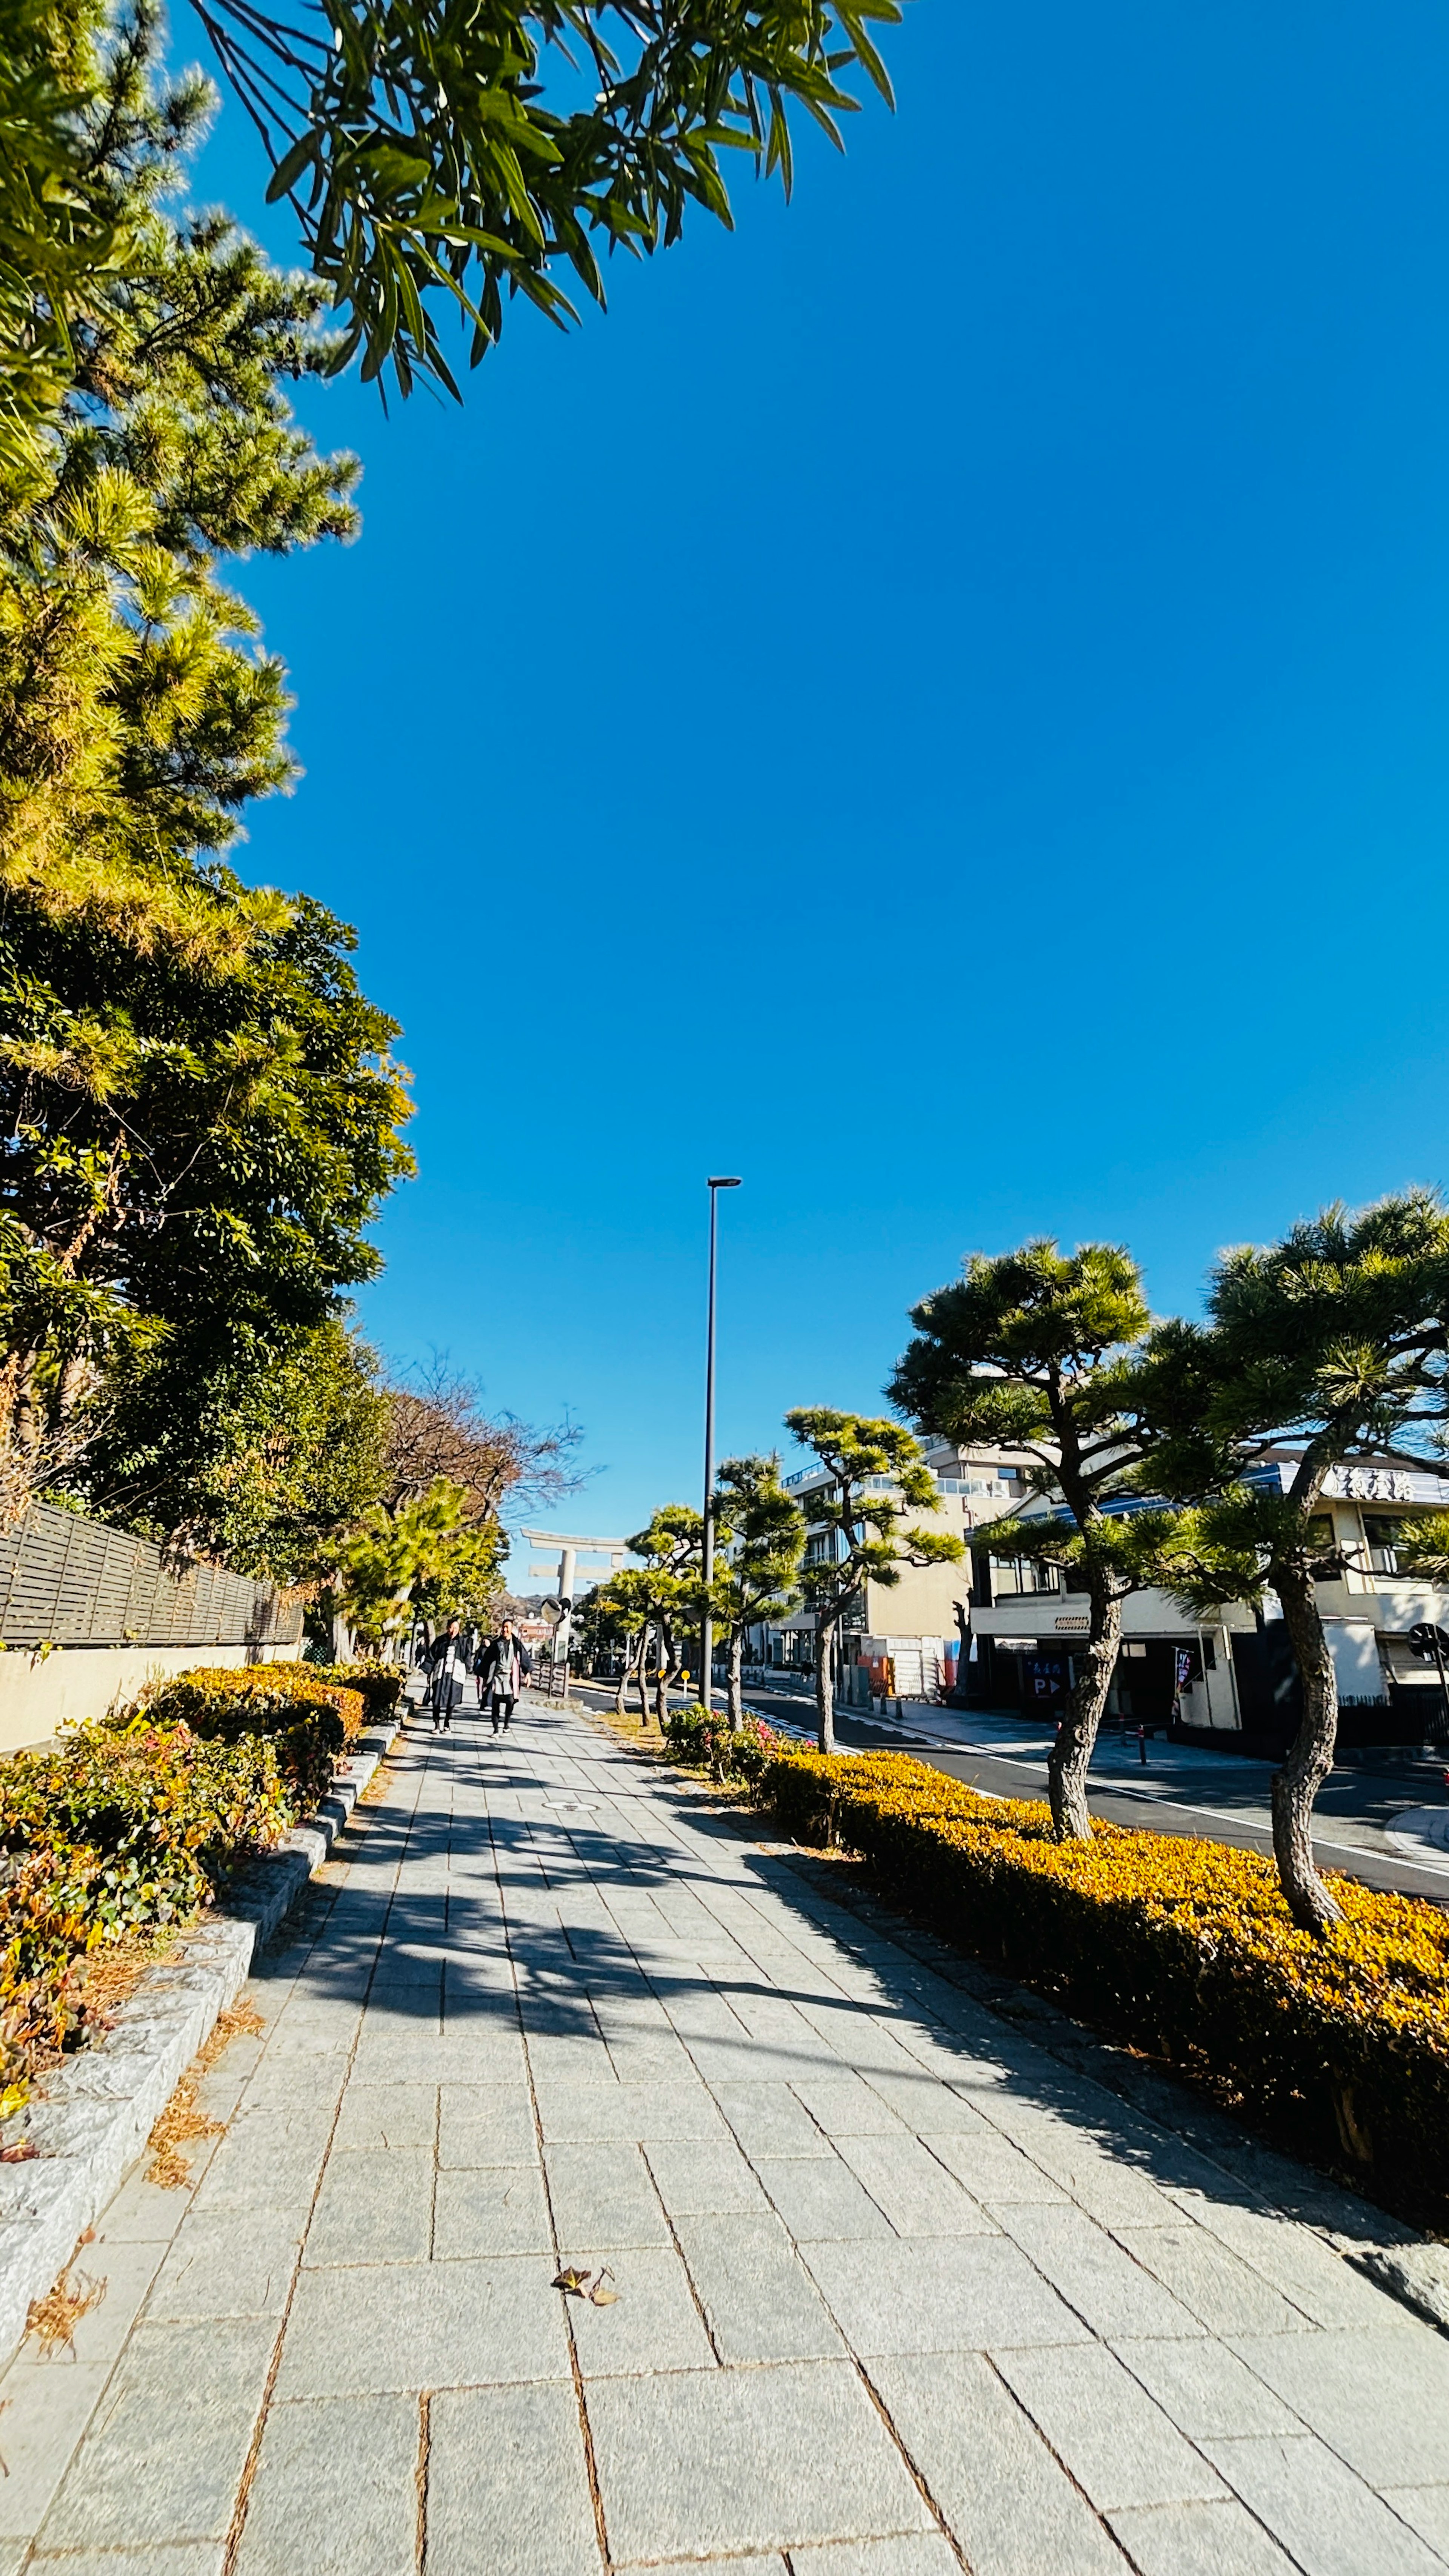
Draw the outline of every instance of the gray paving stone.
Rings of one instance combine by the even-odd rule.
[[[1193,2440],[1301,2431],[1299,2420],[1246,2364],[1219,2342],[1205,2336],[1185,2339],[1119,2340],[1113,2347],[1120,2359],[1182,2432]]]
[[[781,2224],[770,2215],[762,2219],[712,2215],[677,2220],[677,2234],[720,2358],[727,2363],[800,2360],[835,2356],[843,2350],[841,2338]]]
[[[1216,2499],[1223,2494],[1222,2484],[1204,2457],[1194,2449],[1110,2352],[1097,2345],[1076,2349],[1004,2350],[993,2356],[1004,2378],[1091,2502],[1105,2513],[1128,2507]]]
[[[398,2149],[389,2151],[354,2151],[328,2162],[305,2243],[303,2261],[306,2266],[427,2261],[432,2233],[433,2158],[431,2149]]]
[[[601,2249],[670,2244],[669,2227],[640,2148],[631,2141],[606,2140],[600,2143],[549,2146],[545,2160],[559,2244],[567,2252],[580,2253],[595,2245]]]
[[[823,2075],[793,2086],[798,2098],[828,2137],[877,2134],[904,2136],[904,2126],[886,2102],[858,2075],[843,2071],[837,2075]]]
[[[830,2156],[833,2152],[830,2141],[793,2093],[783,2085],[736,2081],[714,2086],[721,2110],[748,2155]]]
[[[991,2365],[979,2354],[888,2359],[872,2364],[871,2379],[906,2450],[976,2576],[1126,2576],[1122,2556]]]
[[[1111,2528],[1130,2555],[1141,2576],[1295,2576],[1294,2564],[1239,2502],[1228,2500],[1129,2509],[1110,2516]]]
[[[720,2113],[703,2084],[588,2085],[571,2082],[537,2090],[543,2136],[547,2143],[591,2142],[595,2139],[654,2140],[710,2140],[724,2136]]]
[[[863,2135],[842,2138],[839,2152],[898,2233],[907,2236],[937,2237],[998,2233],[997,2223],[916,2137]]]
[[[1270,2211],[1185,2191],[1178,2196],[1182,2205],[1195,2220],[1216,2235],[1315,2323],[1325,2327],[1362,2327],[1370,2331],[1401,2323],[1404,2310],[1309,2229]]]
[[[277,2385],[278,2398],[461,2386],[570,2376],[561,2294],[551,2289],[552,2259],[523,2258],[375,2266],[302,2272],[286,2334]]]
[[[1247,2507],[1280,2543],[1305,2576],[1442,2576],[1444,2562],[1322,2442],[1306,2434],[1299,2436],[1204,2442],[1203,2448]]]
[[[432,2250],[436,2260],[495,2255],[552,2254],[553,2242],[541,2173],[537,2165],[444,2171],[437,2178]]]
[[[1427,2324],[1408,2322],[1381,2332],[1338,2331],[1234,2339],[1233,2350],[1277,2393],[1309,2429],[1317,2433],[1374,2488],[1449,2482],[1449,2341]]]
[[[780,2554],[771,2552],[767,2557],[752,2553],[745,2557],[732,2554],[726,2563],[727,2576],[788,2576],[785,2559]],[[687,2560],[672,2560],[666,2563],[652,2562],[648,2576],[698,2576],[703,2562],[696,2558]]]
[[[531,2102],[526,2088],[520,2085],[478,2085],[442,2084],[439,2096],[438,2163],[443,2168],[517,2164],[536,2160],[537,2142]]]
[[[402,2395],[374,2396],[272,2405],[265,2427],[236,2564],[237,2576],[298,2576],[305,2532],[305,2576],[415,2576],[417,2505],[415,2475],[419,2452],[418,2400]]]
[[[1015,2203],[1048,2204],[1065,2202],[1069,2198],[1063,2186],[1048,2175],[1019,2148],[982,2122],[980,2128],[957,2133],[931,2131],[927,2142],[939,2160],[984,2207]]]
[[[144,2566],[145,2576],[224,2576],[225,2544],[219,2541],[147,2547],[143,2555],[132,2550],[122,2554],[84,2550],[55,2557],[41,2553],[30,2562],[37,2570],[50,2570],[50,2576],[138,2576]],[[12,2562],[17,2571],[21,2561]]]
[[[1000,2213],[1002,2226],[1096,2333],[1106,2338],[1193,2335],[1206,2331],[1200,2320],[1126,2253],[1094,2220],[1075,2207],[1017,2205]]]
[[[580,2033],[565,2035],[527,2034],[527,2053],[534,2080],[540,2087],[574,2085],[614,2085],[618,2079],[608,2047],[597,2030],[587,2037]]]
[[[1187,2222],[1176,2228],[1119,2228],[1113,2232],[1132,2257],[1166,2287],[1214,2335],[1286,2334],[1309,2328],[1307,2318],[1208,2230]]]
[[[1004,2345],[1086,2342],[1087,2330],[1016,2246],[1000,2238],[969,2237],[931,2241],[913,2240],[890,2243],[810,2243],[802,2255],[848,2341],[862,2356],[959,2352]]]
[[[601,2563],[575,2394],[572,2387],[534,2386],[439,2394],[431,2402],[427,2518],[427,2576],[600,2576]]]
[[[980,2111],[939,2076],[914,2065],[905,2069],[871,2069],[865,2078],[907,2128],[920,2136],[956,2134],[969,2135],[992,2134]]]
[[[253,2107],[249,2091],[246,2105],[230,2131],[220,2142],[196,2188],[195,2207],[215,2211],[305,2211],[310,2207],[326,2151],[332,2123],[332,2104]]]
[[[602,2381],[589,2388],[588,2408],[609,2544],[616,2562],[797,2547],[824,2540],[890,2536],[931,2527],[928,2512],[852,2366],[842,2361],[754,2370],[720,2370]]]
[[[345,2090],[333,2143],[333,2153],[356,2150],[389,2151],[406,2148],[432,2148],[436,2134],[437,2088],[431,2083],[377,2084],[354,2077]]]
[[[42,2526],[40,2547],[46,2551],[155,2548],[166,2542],[224,2539],[258,2414],[276,2335],[273,2321],[246,2319],[138,2327],[117,2365],[109,2387]]]
[[[765,2202],[759,2181],[731,2137],[711,2141],[689,2142],[657,2140],[651,2143],[647,2159],[658,2193],[668,2211],[673,2215],[724,2214],[764,2214]]]
[[[146,2180],[148,2158],[133,2170],[110,2205],[96,2223],[97,2243],[154,2242],[162,2246],[170,2241],[189,2203],[189,2194],[160,2188]],[[199,2183],[215,2152],[217,2140],[201,2140],[191,2151],[193,2188]]]
[[[569,2300],[568,2311],[581,2370],[588,2379],[628,2372],[657,2372],[716,2367],[715,2358],[680,2255],[672,2246],[624,2250],[608,2260],[616,2301],[600,2308],[585,2300]]]
[[[885,2214],[840,2157],[833,2152],[827,2157],[757,2157],[755,2166],[763,2187],[791,2235],[800,2242],[818,2239],[891,2240],[894,2232]]]
[[[939,2532],[874,2541],[832,2543],[790,2552],[791,2576],[959,2576],[960,2560]]]
[[[1110,2153],[1072,2119],[1021,2101],[1010,2088],[1002,2088],[985,2106],[987,2116],[1067,2192],[1069,2198],[1103,2226],[1171,2226],[1179,2215],[1177,2204],[1150,2174],[1121,2154]]]
[[[7,2473],[0,2483],[0,2565],[12,2545],[27,2546],[48,2507],[106,2384],[108,2363],[76,2364],[19,2358],[0,2379],[0,2452]]]
[[[156,2279],[147,2306],[148,2322],[254,2315],[281,2317],[300,2251],[302,2228],[300,2216],[266,2211],[235,2212],[193,2209],[185,2216]]]
[[[1416,2534],[1449,2563],[1449,2485],[1437,2484],[1425,2486],[1384,2489],[1384,2500]]]

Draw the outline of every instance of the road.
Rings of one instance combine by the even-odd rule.
[[[1318,1800],[1315,1846],[1323,1866],[1353,1874],[1366,1884],[1449,1904],[1449,1791],[1432,1766],[1376,1770],[1348,1764],[1335,1769]],[[1093,1761],[1090,1792],[1094,1813],[1116,1823],[1181,1835],[1196,1835],[1269,1852],[1271,1764],[1148,1740],[1146,1768],[1141,1765],[1135,1735],[1124,1742],[1114,1734],[1101,1738]],[[837,1737],[846,1749],[906,1751],[987,1794],[1010,1797],[1044,1797],[1050,1733],[1018,1715],[986,1716],[943,1710],[927,1712],[914,1728],[839,1713]],[[814,1732],[814,1705],[798,1696],[751,1691],[747,1701],[768,1723],[809,1736]],[[614,1693],[575,1683],[576,1694],[603,1701]]]

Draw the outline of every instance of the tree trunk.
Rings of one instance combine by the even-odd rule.
[[[659,1624],[659,1652],[656,1676],[656,1719],[661,1735],[665,1728],[668,1712],[668,1689],[678,1670],[675,1643],[668,1622],[661,1620]]]
[[[1270,1579],[1279,1597],[1301,1679],[1303,1712],[1300,1729],[1272,1786],[1273,1840],[1282,1889],[1295,1925],[1320,1937],[1343,1919],[1341,1909],[1317,1872],[1312,1846],[1312,1817],[1316,1797],[1334,1761],[1338,1712],[1336,1678],[1307,1563],[1291,1561],[1270,1566]]]
[[[1091,1625],[1074,1686],[1048,1761],[1049,1794],[1055,1835],[1059,1840],[1091,1838],[1091,1817],[1086,1795],[1089,1766],[1119,1649],[1121,1626],[1121,1599],[1111,1591],[1108,1577],[1092,1575],[1087,1579],[1091,1603]]]
[[[626,1711],[626,1695],[634,1661],[631,1643],[626,1637],[616,1692],[616,1715],[622,1723]]]
[[[649,1720],[647,1667],[651,1629],[650,1622],[646,1620],[641,1632],[637,1676],[641,1729],[647,1730]]]
[[[834,1755],[836,1748],[833,1713],[833,1646],[839,1611],[829,1613],[817,1612],[816,1640],[817,1662],[815,1675],[818,1730],[818,1749],[824,1755]]]
[[[735,1627],[730,1632],[727,1666],[727,1718],[730,1731],[739,1732],[743,1717],[742,1688],[742,1668],[744,1633],[743,1628]]]

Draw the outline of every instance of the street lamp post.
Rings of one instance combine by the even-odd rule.
[[[709,1177],[710,1207],[707,1345],[702,1569],[705,1595],[701,1634],[700,1704],[707,1715],[711,1707],[713,1624],[709,1601],[714,1559],[714,1442],[717,1192],[742,1185],[738,1177]]]

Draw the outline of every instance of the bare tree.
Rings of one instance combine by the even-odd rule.
[[[465,1489],[470,1518],[479,1524],[499,1517],[506,1496],[515,1507],[538,1508],[579,1490],[587,1475],[574,1462],[583,1433],[571,1423],[536,1430],[509,1413],[488,1414],[478,1382],[452,1366],[446,1353],[436,1354],[388,1388],[389,1416],[386,1443],[391,1509],[429,1490],[440,1477]]]

